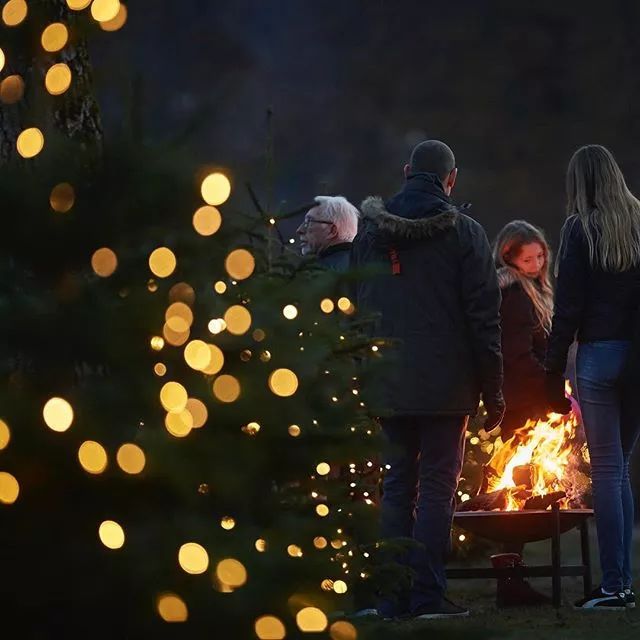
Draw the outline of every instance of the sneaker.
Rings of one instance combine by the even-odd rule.
[[[469,610],[455,604],[446,598],[444,598],[439,606],[422,606],[412,612],[411,618],[415,620],[440,619],[469,616]]]
[[[628,608],[636,608],[635,594],[632,588],[624,588],[625,599],[625,603]]]
[[[574,609],[587,610],[623,611],[627,608],[626,601],[626,594],[622,592],[611,594],[605,594],[600,586],[588,596],[578,601],[574,605]]]

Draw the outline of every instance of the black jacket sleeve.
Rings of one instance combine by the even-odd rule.
[[[562,228],[555,298],[555,304],[552,330],[549,340],[547,353],[544,366],[547,371],[561,374],[565,371],[569,349],[579,328],[585,304],[590,266],[581,222],[577,216],[570,216]]]
[[[485,404],[502,399],[503,365],[501,347],[500,317],[501,293],[498,283],[497,274],[490,248],[485,232],[478,223],[465,216],[460,222],[458,228],[461,251],[461,283],[462,301],[467,325],[471,339],[476,369],[478,373],[481,390]]]

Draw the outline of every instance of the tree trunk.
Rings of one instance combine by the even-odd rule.
[[[99,107],[93,91],[93,77],[86,38],[83,32],[86,15],[71,11],[64,0],[35,0],[29,3],[29,14],[24,23],[17,27],[7,28],[7,69],[4,75],[19,74],[26,84],[24,96],[15,104],[3,104],[0,110],[0,165],[18,158],[15,143],[19,132],[27,126],[36,126],[46,132],[54,129],[78,145],[91,163],[100,156],[103,142],[103,133]],[[73,73],[71,87],[61,96],[50,96],[45,89],[44,80],[48,68],[56,62],[65,62]],[[51,54],[43,51],[39,45],[42,32],[46,26],[54,22],[61,22],[68,26],[70,34],[69,41],[62,51]]]

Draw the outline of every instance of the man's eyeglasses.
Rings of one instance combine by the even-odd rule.
[[[310,223],[327,224],[331,225],[335,223],[326,220],[322,220],[310,218],[305,218],[305,219],[300,226],[301,229],[307,229]]]

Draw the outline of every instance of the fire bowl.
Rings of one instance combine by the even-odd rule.
[[[500,542],[506,542],[523,543],[544,540],[552,537],[554,528],[553,511],[549,510],[522,510],[520,511],[480,511],[456,512],[454,516],[454,524],[467,531],[481,537]],[[564,533],[578,526],[586,519],[593,515],[593,510],[588,509],[559,510],[560,533]]]

